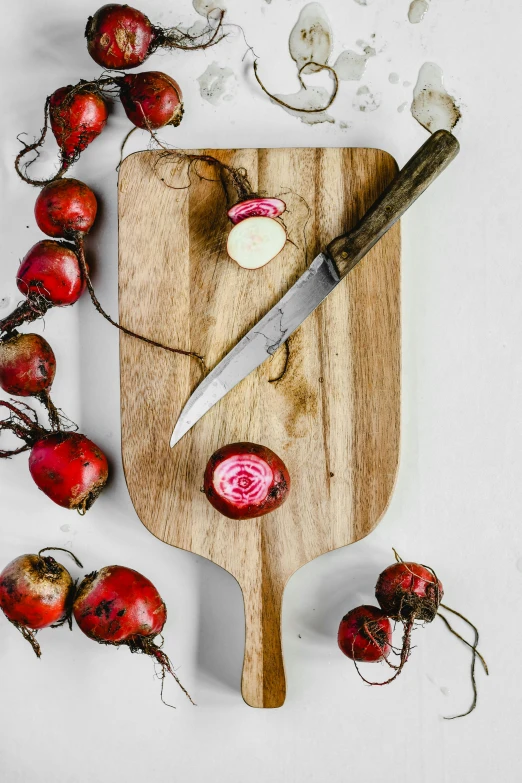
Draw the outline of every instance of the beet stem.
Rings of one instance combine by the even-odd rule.
[[[221,10],[219,17],[215,17],[217,24],[215,28],[209,24],[206,28],[196,35],[192,36],[178,27],[166,28],[154,28],[156,37],[149,53],[150,54],[158,48],[174,48],[182,50],[198,50],[205,49],[220,42],[227,35],[222,33],[220,38],[216,38],[222,31],[225,11]],[[208,35],[212,28],[213,32],[210,38],[202,43],[198,44],[185,45],[181,41],[196,41],[203,38]]]
[[[74,561],[78,567],[83,568],[82,564],[79,560],[70,550],[60,547],[54,547],[46,547],[42,549],[38,552],[38,556],[42,557],[41,556],[42,552],[49,551],[62,551],[68,553]]]
[[[5,335],[9,335],[18,327],[25,323],[29,323],[43,317],[52,305],[42,296],[35,296],[33,295],[24,301],[10,314],[0,321],[0,332],[4,332]]]
[[[191,357],[197,359],[202,365],[205,371],[206,367],[203,357],[197,353],[167,346],[163,344],[138,334],[128,329],[111,318],[102,307],[95,294],[86,263],[84,245],[84,239],[82,235],[76,235],[75,240],[81,271],[84,276],[91,299],[96,310],[110,323],[124,333],[138,339],[155,347],[161,348],[171,352]]]
[[[257,67],[257,59],[253,63],[254,74],[258,83],[267,96],[277,104],[296,112],[309,113],[319,113],[325,111],[331,106],[337,95],[339,84],[338,77],[335,71],[332,67],[325,64],[321,64],[311,61],[304,64],[298,71],[298,78],[301,85],[306,91],[306,85],[303,81],[301,75],[304,69],[311,65],[315,66],[321,70],[326,70],[330,72],[334,79],[334,88],[325,106],[316,108],[300,108],[291,105],[269,92],[259,77]]]

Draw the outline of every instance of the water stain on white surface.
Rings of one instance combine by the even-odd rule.
[[[380,107],[382,99],[380,93],[372,93],[367,86],[363,85],[358,89],[352,104],[354,109],[364,112],[373,112]]]
[[[397,111],[400,113],[402,113],[404,111],[408,104],[407,100],[406,102],[404,102],[397,107]]]
[[[403,81],[403,85],[404,87],[408,87],[411,86],[412,83],[409,81]]]
[[[443,85],[443,73],[440,67],[434,63],[426,62],[420,69],[418,79],[414,89],[414,96],[411,108],[412,115],[422,126],[432,133],[440,129],[452,130],[461,118],[461,112],[454,98],[446,90]]]
[[[299,110],[319,109],[327,104],[330,96],[330,93],[325,88],[312,86],[307,88],[303,87],[296,93],[286,95],[276,94],[273,96],[289,104],[289,107],[282,107],[286,111],[293,116],[297,117],[304,123],[312,125],[324,122],[334,123],[336,119],[325,111],[320,111],[308,113]]]
[[[68,524],[64,524],[60,526],[60,530],[63,532],[70,532],[71,528],[72,527]]]
[[[308,62],[313,62],[321,64],[326,64],[331,53],[332,47],[332,32],[328,18],[321,4],[317,2],[312,2],[303,7],[289,38],[289,49],[291,57],[296,63],[299,70]],[[319,68],[312,66],[304,69],[303,73],[318,72]]]
[[[9,305],[11,300],[9,296],[5,296],[5,297],[0,298],[0,310],[6,309]]]
[[[408,16],[410,23],[415,24],[420,23],[429,9],[429,4],[428,0],[412,0],[412,1],[409,7]]]
[[[399,81],[399,76],[397,73],[393,72],[389,74],[388,81],[392,84],[396,85]]]
[[[196,12],[207,19],[210,13],[213,17],[212,11],[216,11],[216,15],[221,11],[225,11],[225,5],[223,0],[193,0],[193,6]]]
[[[204,72],[197,80],[199,84],[200,93],[203,98],[213,105],[232,100],[235,95],[237,87],[237,83],[235,75],[231,68],[219,66],[215,61],[208,66]]]
[[[521,557],[517,560],[516,565],[516,567],[518,571],[522,573],[522,557]]]
[[[365,6],[371,5],[374,1],[375,0],[355,0],[356,3],[360,5]]]
[[[351,50],[346,50],[340,53],[333,67],[339,80],[353,80],[357,81],[361,79],[365,71],[368,59],[376,55],[376,50],[368,44],[362,45],[363,53],[358,53]]]

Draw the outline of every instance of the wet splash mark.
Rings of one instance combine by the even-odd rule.
[[[399,81],[399,76],[397,73],[393,72],[389,74],[388,81],[392,84],[396,85]]]
[[[351,50],[346,50],[340,53],[333,67],[337,74],[339,80],[350,80],[359,81],[362,77],[365,71],[368,60],[376,55],[376,49],[372,46],[362,41],[356,43],[363,49],[363,53],[358,53]]]
[[[408,14],[408,20],[413,24],[417,24],[421,22],[429,9],[429,0],[412,0],[409,7]]]
[[[412,116],[425,128],[432,133],[440,129],[453,130],[462,116],[460,109],[457,104],[456,99],[447,92],[443,85],[443,73],[440,67],[434,63],[426,62],[420,69],[417,82],[414,89],[414,95],[411,110]]]
[[[231,68],[219,66],[217,62],[213,62],[206,69],[202,75],[197,78],[201,96],[207,101],[213,105],[217,105],[222,102],[227,102],[232,100],[236,94],[237,86],[237,81],[234,73]]]
[[[307,62],[313,62],[325,65],[332,51],[332,32],[328,18],[320,3],[312,2],[305,6],[301,11],[297,22],[290,34],[289,41],[289,49],[291,57],[296,63],[298,70],[304,67]],[[303,74],[317,72],[318,68],[313,65],[303,69]]]
[[[380,107],[382,100],[380,93],[372,93],[367,85],[363,85],[358,89],[352,104],[354,109],[363,112],[373,112]]]

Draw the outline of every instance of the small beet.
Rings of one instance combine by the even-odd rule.
[[[160,72],[152,71],[126,75],[120,81],[120,98],[126,114],[133,124],[140,128],[148,130],[156,130],[167,125],[177,126],[181,121],[183,114],[182,92],[176,81],[169,76]]]
[[[44,240],[35,244],[24,257],[17,274],[17,285],[20,291],[27,297],[34,295],[42,298],[49,304],[53,306],[66,306],[74,304],[80,297],[84,289],[85,285],[76,253],[71,245],[50,240]]]
[[[123,70],[136,67],[144,62],[148,56],[156,35],[155,29],[148,18],[138,10],[126,5],[112,3],[103,6],[88,20],[85,33],[89,53],[98,65],[108,69]]]
[[[376,597],[379,604],[389,617],[397,621],[406,622],[412,620],[424,622],[430,622],[434,619],[443,596],[443,587],[441,583],[428,568],[419,564],[401,561],[394,564],[385,569],[380,575],[376,587]]]
[[[123,566],[113,565],[87,575],[79,586],[74,602],[73,610],[75,619],[81,630],[91,639],[99,643],[119,646],[126,645],[132,652],[148,654],[162,667],[162,681],[167,672],[173,676],[189,699],[192,700],[175,673],[168,657],[154,641],[155,637],[162,632],[167,616],[166,606],[154,585],[145,576],[134,570]]]
[[[103,6],[88,20],[85,31],[89,53],[96,63],[107,69],[118,70],[126,70],[139,66],[158,48],[193,50],[204,49],[221,40],[220,31],[224,12],[220,10],[219,17],[210,22],[196,35],[184,31],[179,25],[169,28],[161,28],[152,24],[148,17],[140,11],[127,5],[111,3]]]
[[[264,217],[275,218],[279,216],[286,210],[286,206],[285,202],[278,198],[272,197],[255,197],[238,202],[228,209],[228,216],[232,223],[236,224],[249,217]]]
[[[232,519],[243,520],[261,516],[277,509],[284,503],[290,490],[290,477],[283,461],[267,447],[251,443],[235,443],[226,446],[215,452],[208,462],[204,476],[204,491],[209,502],[223,515]]]
[[[58,89],[51,95],[49,103],[49,112],[51,128],[61,151],[62,162],[65,168],[71,165],[78,156],[102,131],[105,126],[108,115],[108,110],[106,102],[98,91],[81,84],[76,86],[70,85]]]
[[[7,394],[24,397],[29,396],[36,396],[45,391],[49,390],[54,380],[56,368],[56,362],[54,354],[50,345],[44,338],[36,334],[15,334],[0,342],[0,386]]]
[[[391,651],[392,633],[391,623],[383,611],[377,607],[367,605],[363,605],[352,610],[344,616],[340,624],[338,634],[338,645],[342,652],[350,659],[363,662],[378,662],[388,657]]]
[[[38,554],[28,554],[20,556],[9,563],[0,574],[0,607],[5,615],[18,629],[31,644],[37,656],[41,655],[40,647],[35,638],[35,632],[41,629],[61,624],[69,617],[74,590],[74,583],[67,569],[50,556],[41,557],[41,553],[50,548],[46,548]],[[81,563],[70,553],[80,567]]]
[[[58,432],[46,436],[38,441],[32,446],[29,458],[29,469],[32,477],[39,488],[58,505],[84,513],[91,507],[106,484],[108,476],[108,466],[106,457],[97,445],[80,433],[70,432]]]
[[[72,239],[79,233],[84,234],[88,233],[92,226],[96,217],[97,209],[97,201],[94,193],[87,185],[75,179],[63,178],[49,183],[41,191],[37,198],[35,205],[35,218],[39,229],[50,237]]]

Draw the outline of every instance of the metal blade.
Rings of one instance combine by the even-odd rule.
[[[238,343],[209,374],[196,389],[189,399],[182,412],[171,437],[170,446],[174,446],[193,425],[229,391],[274,353],[316,308],[340,281],[336,266],[329,257],[321,253],[285,295]]]

